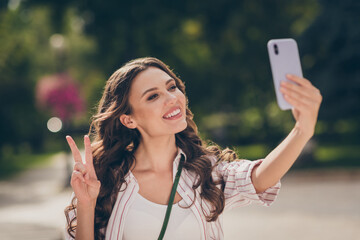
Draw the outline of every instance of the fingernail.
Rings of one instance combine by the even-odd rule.
[[[287,75],[285,76],[290,78],[294,76],[291,74],[285,74]]]

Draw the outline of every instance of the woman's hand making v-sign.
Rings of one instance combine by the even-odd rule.
[[[71,185],[73,189],[79,204],[95,207],[100,188],[100,182],[97,178],[95,170],[93,164],[93,160],[90,140],[88,136],[84,136],[85,156],[85,162],[82,161],[81,155],[79,150],[72,137],[66,136],[67,141],[71,149],[75,164],[74,163],[74,167],[71,178]]]

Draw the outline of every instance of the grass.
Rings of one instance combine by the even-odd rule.
[[[232,148],[237,154],[238,158],[243,159],[249,159],[253,160],[258,159],[265,158],[266,156],[270,151],[270,150],[267,146],[259,144],[254,144],[256,145],[241,146],[237,146]]]
[[[5,179],[10,177],[14,175],[27,169],[33,168],[34,167],[43,166],[49,163],[50,158],[56,153],[44,153],[42,154],[15,154],[10,156],[2,157],[0,161],[0,179]]]
[[[319,146],[316,151],[315,154],[316,159],[321,162],[329,162],[338,160],[343,159],[349,159],[360,158],[360,147],[358,146]]]
[[[352,145],[323,145],[319,144],[314,151],[314,165],[308,166],[309,167],[323,168],[340,167],[344,167],[348,168],[355,167],[360,167],[360,146]],[[252,160],[264,158],[273,150],[269,149],[266,145],[256,144],[258,145],[240,146],[236,146],[232,148],[237,154],[239,158],[244,159],[248,159]]]
[[[317,165],[325,167],[360,167],[360,147],[356,145],[319,145],[316,149],[314,153],[314,158],[316,159]]]
[[[308,167],[324,168],[339,167],[351,168],[356,167],[360,167],[360,147],[355,145],[323,145],[319,144],[316,148],[314,154],[315,164]],[[43,166],[49,163],[49,161],[55,153],[32,154],[26,153],[28,154],[15,154],[9,155],[0,159],[0,179],[5,179],[25,170],[34,167]],[[235,151],[240,159],[248,159],[252,160],[264,158],[270,153],[272,149],[269,149],[266,145],[256,144],[257,145],[239,146],[231,147]],[[78,139],[79,147],[81,147],[81,139]]]

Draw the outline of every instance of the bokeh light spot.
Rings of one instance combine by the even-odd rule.
[[[55,133],[61,130],[62,126],[62,122],[61,119],[60,119],[56,117],[53,117],[49,119],[47,123],[48,130]]]

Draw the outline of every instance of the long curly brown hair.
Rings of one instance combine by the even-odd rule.
[[[100,193],[99,193],[95,209],[94,230],[95,239],[105,239],[103,231],[106,227],[116,200],[117,194],[124,183],[126,187],[125,177],[129,171],[135,160],[134,154],[139,145],[141,135],[137,129],[129,129],[122,124],[119,119],[122,114],[131,114],[132,110],[129,101],[130,88],[133,80],[139,73],[150,67],[155,67],[162,70],[174,79],[179,89],[186,97],[184,83],[161,61],[152,57],[146,57],[133,60],[127,63],[111,75],[107,82],[101,99],[98,106],[98,112],[92,118],[89,134],[92,138],[92,149],[94,162],[94,166],[97,176],[101,183]],[[176,145],[182,149],[187,156],[187,160],[182,167],[195,173],[199,178],[192,188],[196,195],[195,191],[199,186],[201,190],[200,195],[202,199],[206,200],[211,204],[212,208],[210,214],[206,216],[207,221],[215,221],[223,211],[224,207],[223,181],[218,182],[214,182],[211,174],[213,167],[208,157],[210,155],[215,155],[219,161],[230,161],[236,159],[236,155],[232,150],[226,149],[223,151],[215,144],[210,145],[201,140],[198,134],[197,126],[193,120],[193,115],[188,106],[188,99],[186,98],[186,117],[187,125],[186,129],[176,134]],[[71,236],[75,236],[76,226],[76,215],[70,219],[69,212],[76,210],[76,195],[70,205],[65,210],[68,224],[67,231]],[[222,184],[220,189],[215,185]]]

